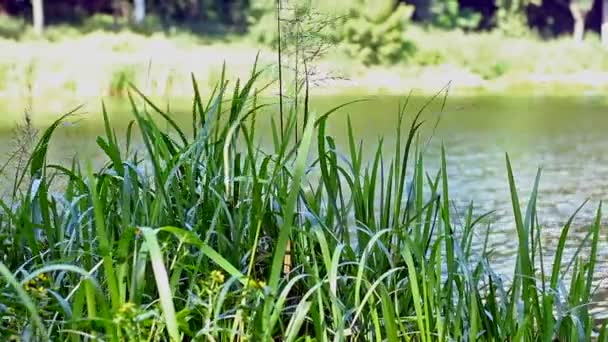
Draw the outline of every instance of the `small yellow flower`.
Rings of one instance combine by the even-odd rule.
[[[119,308],[119,312],[124,314],[133,311],[135,308],[135,304],[131,302],[126,302]]]
[[[211,272],[211,278],[213,282],[219,284],[223,284],[225,280],[225,278],[222,272],[217,270],[215,270]]]
[[[47,275],[43,273],[42,273],[37,276],[37,278],[38,280],[43,281],[43,282],[48,280],[49,279]]]
[[[24,287],[27,289],[36,289],[37,285],[36,281],[34,280],[29,280],[28,282],[24,284]]]
[[[249,287],[259,289],[263,289],[266,285],[265,281],[261,280],[257,280],[257,281],[253,279],[249,279],[248,284]]]
[[[45,295],[47,291],[43,286],[40,286],[36,289],[39,294],[44,295]]]

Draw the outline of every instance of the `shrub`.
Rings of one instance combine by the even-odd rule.
[[[457,0],[441,0],[437,1],[434,1],[431,10],[435,18],[434,19],[436,25],[442,28],[451,29],[457,28],[469,30],[477,28],[482,18],[480,13],[467,9],[461,8]]]
[[[116,29],[116,25],[114,17],[110,15],[100,14],[96,14],[83,21],[82,28],[83,32],[104,31],[110,31]]]
[[[330,30],[319,30],[316,34],[337,45],[350,56],[368,65],[383,64],[392,64],[406,59],[414,53],[416,47],[406,38],[405,31],[414,10],[413,6],[398,4],[398,0],[360,0],[354,4],[350,2],[346,2],[340,11],[337,5],[323,5],[313,6],[314,10],[305,12],[315,21],[315,16],[321,17],[321,21],[333,22]],[[249,19],[250,25],[249,35],[257,42],[276,48],[279,37],[277,30],[277,21],[275,11],[276,2],[272,0],[259,0],[252,3]],[[285,20],[293,20],[298,14],[292,11],[285,15]],[[291,27],[285,24],[285,31],[289,31]],[[287,5],[288,10],[294,10]]]
[[[50,26],[46,28],[44,32],[44,36],[48,41],[53,42],[57,42],[77,37],[81,34],[80,30],[72,26],[66,25],[53,25],[55,26]]]
[[[396,1],[386,0],[384,1],[362,1],[360,6],[351,9],[349,17],[344,20],[340,34],[342,45],[350,56],[362,61],[365,65],[380,64],[392,64],[410,57],[415,50],[415,46],[406,38],[405,29],[413,13],[414,7],[402,4],[397,5]]]
[[[276,7],[274,0],[254,0],[251,4],[248,18],[249,28],[249,34],[253,40],[266,46],[275,47],[278,41],[279,36],[277,30],[277,26],[276,15],[274,10]]]
[[[19,39],[26,28],[27,30],[27,25],[23,19],[5,15],[0,14],[0,37],[12,39]]]

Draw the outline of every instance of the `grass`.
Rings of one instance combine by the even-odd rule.
[[[553,261],[546,258],[536,207],[540,171],[526,207],[522,209],[508,155],[506,169],[519,245],[514,274],[509,278],[493,270],[487,248],[487,213],[474,213],[472,203],[462,221],[452,215],[445,149],[438,173],[427,173],[419,134],[425,110],[413,113],[404,104],[398,113],[399,123],[392,155],[383,154],[382,138],[368,156],[349,123],[347,151],[338,151],[334,138],[325,133],[329,112],[316,115],[305,104],[296,109],[286,104],[280,126],[273,115],[270,133],[255,129],[269,107],[256,96],[267,85],[258,79],[260,73],[255,67],[248,78],[229,87],[225,68],[214,91],[204,101],[194,76],[191,127],[183,128],[138,89],[129,88],[133,119],[125,137],[117,137],[104,106],[105,135],[96,138],[100,149],[107,156],[105,166],[96,169],[76,161],[69,167],[47,163],[46,155],[55,128],[72,114],[65,115],[43,133],[24,167],[18,168],[13,195],[0,201],[0,235],[4,240],[0,254],[0,335],[3,340],[102,341],[161,341],[192,340],[227,341],[369,341],[561,341],[606,340],[605,326],[599,327],[589,313],[602,213],[600,204],[584,245],[590,247],[586,256],[577,251],[570,260],[562,256],[572,219],[564,227]],[[262,134],[273,136],[271,148],[261,149],[256,143]]]

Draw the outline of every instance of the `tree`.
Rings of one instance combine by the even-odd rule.
[[[574,20],[573,35],[574,40],[578,42],[582,42],[584,38],[585,28],[585,19],[592,6],[593,1],[589,0],[571,0],[569,7],[571,13]]]
[[[44,27],[44,17],[43,0],[32,0],[33,23],[34,30],[37,35],[42,35]]]
[[[358,5],[352,9],[350,14],[343,24],[338,25],[339,39],[348,55],[359,60],[368,65],[379,64],[390,64],[403,61],[412,54],[415,48],[405,34],[405,29],[409,22],[414,10],[413,6],[404,4],[396,0],[359,0]]]
[[[603,0],[602,3],[602,17],[601,32],[601,36],[602,42],[604,46],[608,46],[608,0]]]
[[[526,10],[529,5],[539,5],[543,2],[540,0],[495,0],[495,4],[497,8],[497,26],[505,34],[513,36],[520,36],[526,34],[528,31],[529,25]]]
[[[146,13],[146,9],[145,4],[146,6],[145,0],[134,0],[134,11],[133,15],[134,21],[137,24],[141,24],[145,18]]]
[[[482,18],[480,13],[466,9],[461,8],[458,0],[434,0],[430,8],[433,18],[432,18],[437,26],[448,29],[459,28],[471,30],[477,28]]]

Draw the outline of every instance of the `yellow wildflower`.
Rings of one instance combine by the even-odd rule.
[[[225,280],[225,278],[222,272],[217,270],[215,270],[211,272],[211,278],[213,282],[219,284],[223,284]]]
[[[39,294],[44,295],[45,295],[47,290],[42,286],[40,286],[36,289]]]
[[[249,287],[253,288],[262,289],[266,286],[266,282],[262,280],[257,280],[257,281],[253,279],[249,279],[248,284]]]
[[[135,307],[135,304],[131,302],[126,302],[119,308],[119,312],[125,314],[125,313],[133,311]]]
[[[36,281],[34,280],[29,280],[28,282],[24,284],[24,287],[27,289],[36,289],[37,285]]]

